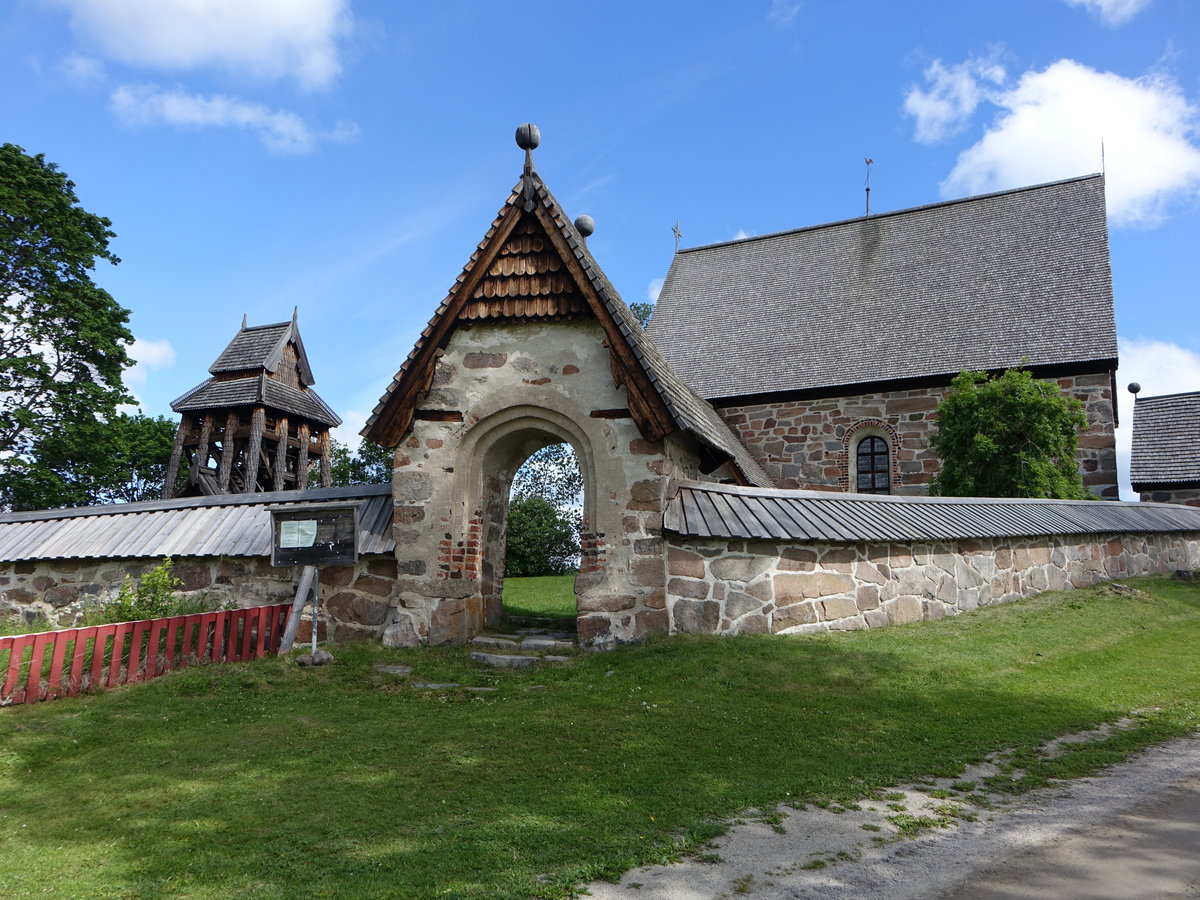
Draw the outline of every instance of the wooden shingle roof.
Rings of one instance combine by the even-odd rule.
[[[649,328],[650,336],[679,376],[701,396],[710,399],[864,384],[876,381],[957,374],[960,370],[1087,363],[1110,369],[1117,353],[1102,176],[1092,176],[680,251],[674,257]]]
[[[209,410],[222,408],[261,405],[292,414],[332,427],[338,426],[342,421],[313,389],[301,390],[263,375],[228,380],[208,379],[172,402],[171,407],[176,412]]]
[[[595,261],[584,240],[537,173],[529,168],[522,176],[366,423],[361,434],[384,446],[395,446],[406,432],[418,400],[428,389],[438,351],[445,346],[459,321],[493,317],[539,315],[595,317],[605,332],[609,351],[614,355],[613,376],[626,387],[631,414],[646,437],[657,439],[683,428],[721,459],[729,459],[745,483],[769,485],[771,480],[711,407],[675,375]]]
[[[248,326],[244,321],[239,331],[210,367],[211,378],[195,386],[174,400],[170,407],[176,412],[200,412],[225,408],[264,406],[281,413],[299,416],[328,427],[340,425],[342,420],[310,386],[315,382],[294,314],[292,321],[260,326]],[[285,363],[290,372],[282,371]]]
[[[1139,398],[1134,405],[1130,478],[1135,490],[1141,490],[1144,486],[1190,483],[1200,483],[1200,391],[1155,397]]]
[[[284,358],[284,352],[289,342],[295,346],[300,383],[308,387],[315,382],[299,332],[296,316],[289,322],[258,326],[249,326],[244,323],[239,331],[210,367],[209,372],[214,375],[222,373],[252,370],[265,370],[272,373],[277,372]]]

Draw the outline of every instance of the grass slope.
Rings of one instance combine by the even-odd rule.
[[[675,638],[578,658],[567,667],[497,673],[474,668],[461,647],[389,652],[370,645],[339,649],[337,665],[305,671],[284,660],[190,669],[149,683],[95,696],[0,711],[0,895],[106,898],[477,897],[566,896],[575,884],[674,854],[720,831],[720,821],[748,807],[819,798],[850,799],[891,784],[928,775],[951,775],[998,748],[1027,752],[1047,739],[1144,709],[1137,727],[1102,745],[1086,746],[1052,768],[1035,768],[1032,778],[1083,770],[1200,725],[1200,586],[1150,578],[1133,597],[1107,587],[1048,596],[933,623],[805,638]],[[412,663],[416,680],[499,687],[495,693],[422,691],[371,667],[379,661]]]

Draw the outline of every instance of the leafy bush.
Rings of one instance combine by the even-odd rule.
[[[143,574],[135,588],[132,584],[132,579],[127,575],[119,590],[116,599],[104,605],[102,611],[104,621],[110,623],[128,622],[174,615],[178,604],[174,593],[182,586],[182,581],[171,572],[172,561],[168,556],[158,566]]]
[[[942,469],[930,484],[932,494],[956,496],[1086,499],[1092,496],[1084,487],[1076,457],[1077,433],[1088,424],[1081,402],[1063,394],[1056,384],[1035,379],[1029,371],[1009,370],[994,378],[982,372],[962,372],[953,380],[951,390],[937,409],[937,429],[930,439],[942,461]]]

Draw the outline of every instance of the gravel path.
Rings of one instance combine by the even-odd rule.
[[[837,812],[811,807],[800,811],[781,808],[782,823],[748,822],[734,827],[714,843],[711,853],[671,866],[653,866],[627,872],[619,884],[600,882],[587,886],[595,900],[734,900],[738,898],[939,898],[969,900],[1045,897],[1066,898],[1123,898],[1200,897],[1200,733],[1158,746],[1092,777],[1060,783],[990,810],[974,810],[975,821],[956,818],[949,828],[929,830],[910,840],[896,840],[897,828],[886,818],[897,813],[945,818],[948,806],[971,810],[970,805],[929,794],[951,788],[951,781],[901,790],[884,802],[864,801],[858,810]],[[954,781],[976,781],[996,770],[985,763]],[[1057,745],[1097,736],[1093,733],[1058,740]]]

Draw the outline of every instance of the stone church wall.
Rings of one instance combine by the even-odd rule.
[[[1170,503],[1200,507],[1200,488],[1181,488],[1177,489],[1159,489],[1140,492],[1140,498],[1142,502]]]
[[[872,434],[886,439],[891,450],[893,494],[926,494],[931,477],[940,469],[938,457],[928,442],[934,427],[936,408],[950,390],[947,385],[837,397],[828,397],[718,408],[722,417],[781,488],[851,491],[852,456],[857,440]],[[1080,435],[1077,454],[1085,486],[1102,499],[1118,499],[1111,380],[1107,372],[1057,378],[1060,388],[1084,404],[1090,426]]]
[[[982,607],[1017,600],[1044,591],[1082,587],[1109,579],[1200,567],[1200,533],[1185,534],[1064,536],[1032,539],[994,539],[906,544],[781,544],[772,542],[669,537],[667,552],[667,601],[672,633],[795,633],[872,628],[939,618]]]

